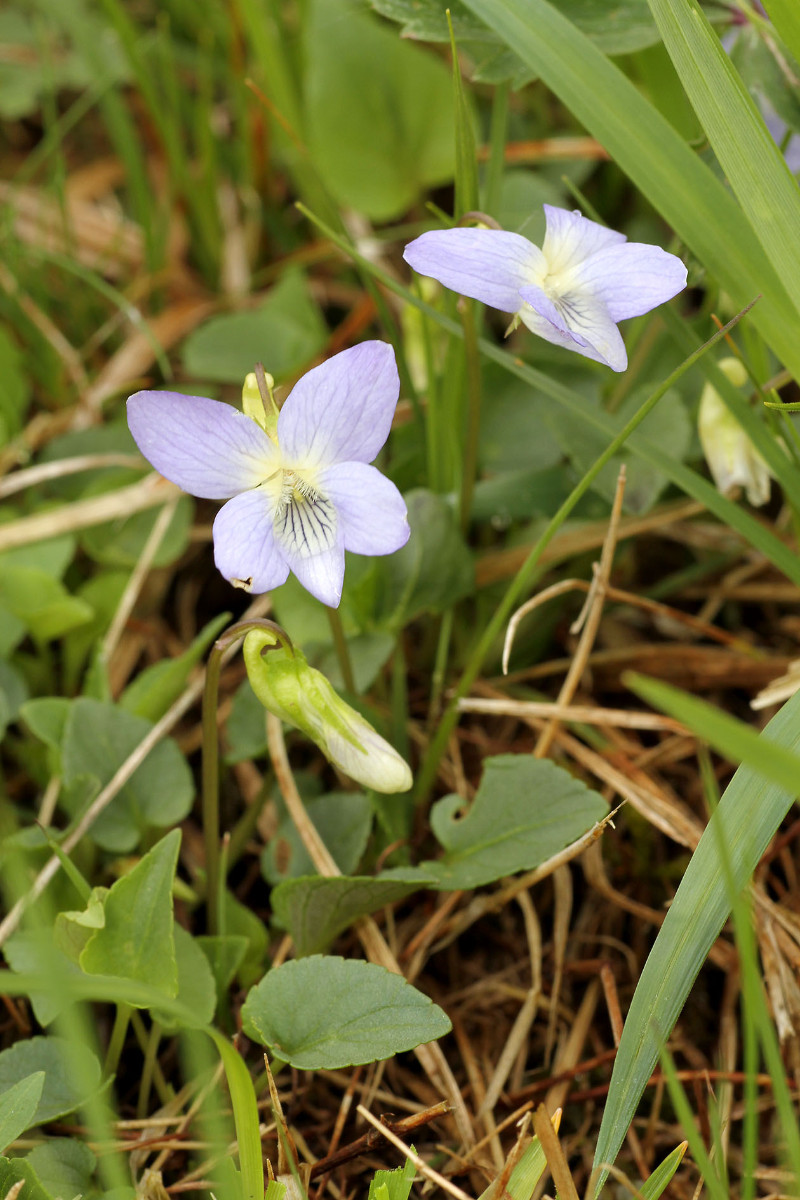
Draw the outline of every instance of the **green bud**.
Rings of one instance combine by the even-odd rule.
[[[301,651],[290,649],[269,631],[258,629],[247,634],[244,642],[243,655],[250,682],[258,698],[266,709],[283,721],[299,729],[316,743],[331,763],[351,778],[369,788],[386,793],[407,791],[413,783],[410,768],[401,757],[358,712],[341,699],[325,676],[310,666]],[[261,652],[270,649],[266,656]]]

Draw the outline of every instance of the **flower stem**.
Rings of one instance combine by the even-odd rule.
[[[217,704],[220,673],[224,658],[251,629],[267,629],[276,636],[276,641],[291,644],[285,632],[272,621],[256,618],[238,622],[231,626],[215,641],[208,658],[202,708],[202,815],[206,865],[206,908],[208,933],[217,933],[220,896],[219,748],[217,725]]]
[[[467,381],[467,416],[460,503],[460,518],[462,531],[466,532],[469,525],[473,494],[477,472],[478,451],[480,430],[481,388],[481,374],[475,317],[475,303],[465,298],[462,302],[462,318]]]
[[[441,703],[445,680],[454,620],[454,610],[452,606],[444,612],[441,621],[432,675],[427,724],[429,729],[433,728],[440,715]]]
[[[116,1013],[103,1070],[104,1077],[108,1079],[115,1075],[118,1067],[131,1018],[132,1007],[124,1002],[119,1002],[116,1007]]]
[[[417,779],[415,797],[417,804],[426,802],[435,781],[439,763],[458,720],[458,703],[474,682],[494,642],[522,592],[532,582],[542,554],[576,504],[589,488],[607,462],[615,456],[634,431],[674,383],[749,310],[745,309],[686,358],[644,402],[593,464],[559,508],[521,566],[473,650],[430,744]]]
[[[348,692],[354,695],[357,693],[348,647],[340,615],[337,609],[326,606],[327,613],[331,629],[335,649],[342,676],[344,687]]]

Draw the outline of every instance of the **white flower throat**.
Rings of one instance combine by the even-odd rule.
[[[266,476],[261,486],[270,494],[274,504],[273,527],[277,542],[286,553],[308,558],[331,549],[336,544],[337,520],[335,505],[316,484],[315,471],[283,465]],[[255,375],[247,377],[243,398],[245,413],[265,431],[282,457],[277,431],[278,409],[274,399],[272,376],[266,376],[268,399],[262,399]]]
[[[306,558],[332,549],[336,541],[337,523],[335,506],[331,500],[305,476],[293,468],[283,468],[266,482],[278,487],[274,517],[274,530],[277,541],[284,550]]]

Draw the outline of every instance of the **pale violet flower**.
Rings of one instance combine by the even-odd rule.
[[[703,387],[698,414],[698,430],[701,443],[712,477],[719,491],[727,496],[738,487],[744,487],[749,503],[754,506],[762,506],[770,500],[771,480],[768,466],[755,447],[749,436],[730,411],[711,382]],[[728,357],[719,361],[718,367],[733,385],[740,388],[748,381],[747,371],[739,359]]]
[[[386,555],[405,545],[409,535],[406,506],[397,488],[370,464],[387,439],[399,393],[399,380],[392,348],[386,343],[371,340],[344,351],[308,372],[295,385],[275,421],[261,421],[213,399],[162,391],[140,391],[128,400],[128,424],[140,451],[161,474],[198,498],[227,499],[213,525],[215,565],[232,584],[259,594],[284,583],[291,571],[310,593],[329,606],[337,606],[342,593],[345,550],[366,555]]]
[[[452,290],[512,314],[541,338],[622,371],[627,367],[627,355],[616,322],[645,313],[679,293],[686,285],[687,273],[682,260],[653,245],[627,242],[626,237],[573,212],[544,204],[547,226],[541,249],[520,234],[487,228],[455,228],[424,233],[405,247],[404,258],[420,274],[433,277]]]

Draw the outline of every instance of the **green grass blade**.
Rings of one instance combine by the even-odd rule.
[[[450,39],[452,62],[455,117],[455,139],[456,161],[455,186],[455,216],[458,221],[466,212],[475,210],[478,205],[478,182],[475,138],[471,112],[463,83],[456,42],[449,10],[447,10],[447,17]]]
[[[683,1159],[687,1148],[687,1143],[683,1142],[670,1153],[653,1171],[646,1181],[639,1187],[639,1192],[643,1200],[658,1200],[665,1190]]]
[[[800,793],[800,756],[770,741],[744,723],[703,700],[670,685],[635,673],[627,673],[625,683],[637,694],[650,704],[685,724],[696,734],[727,758],[737,762],[745,762],[758,771],[766,778],[790,792]]]
[[[223,1063],[231,1096],[238,1146],[244,1200],[262,1200],[264,1193],[264,1172],[259,1127],[259,1117],[252,1079],[244,1062],[238,1052],[225,1037],[212,1028],[205,1030],[215,1043]]]
[[[678,1120],[686,1134],[692,1156],[701,1176],[706,1191],[711,1200],[729,1200],[729,1195],[719,1174],[719,1164],[711,1158],[706,1148],[686,1094],[678,1078],[674,1063],[668,1050],[665,1046],[661,1054],[661,1061],[670,1100]]]
[[[800,775],[793,756],[800,751],[800,692],[788,701],[757,740],[766,746],[771,760],[770,774],[783,780],[786,786],[767,778],[748,761],[738,768],[694,853],[640,977],[623,1030],[595,1154],[595,1165],[612,1163],[624,1139],[638,1103],[667,1036],[676,1021],[695,978],[731,910],[730,884],[719,849],[722,838],[735,889],[742,890],[800,789]],[[691,724],[686,701],[695,699],[681,696],[680,710],[661,685],[646,681],[647,692],[669,702],[669,711]],[[751,758],[752,744],[739,727],[736,757]],[[705,712],[701,716],[706,735],[709,726]],[[720,725],[714,722],[711,731],[716,737]],[[764,764],[759,748],[759,764]]]
[[[764,5],[777,31],[796,60],[800,63],[800,8],[795,0],[765,0]]]
[[[760,551],[792,581],[800,583],[800,559],[779,538],[741,507],[719,493],[714,486],[692,469],[664,454],[660,447],[637,433],[628,439],[627,444],[631,450],[660,471],[688,495],[697,500]],[[618,436],[619,429],[607,415],[587,408],[582,394],[560,383],[552,376],[536,369],[489,340],[481,338],[479,342],[480,353],[577,415],[607,436],[610,442]],[[428,303],[385,271],[358,253],[350,243],[323,222],[302,204],[297,204],[301,212],[365,271],[456,337],[464,337],[461,325]],[[707,350],[719,338],[715,334],[703,347]]]
[[[760,332],[792,373],[800,373],[800,341],[797,337],[797,317],[784,286],[768,260],[754,232],[733,196],[683,140],[676,130],[596,46],[546,0],[464,0],[469,9],[505,40],[599,141],[739,306],[760,292],[764,299],[752,317]]]
[[[696,0],[648,0],[670,57],[718,159],[750,223],[796,309],[800,313],[800,242],[795,235],[800,219],[800,188],[745,86]]]

